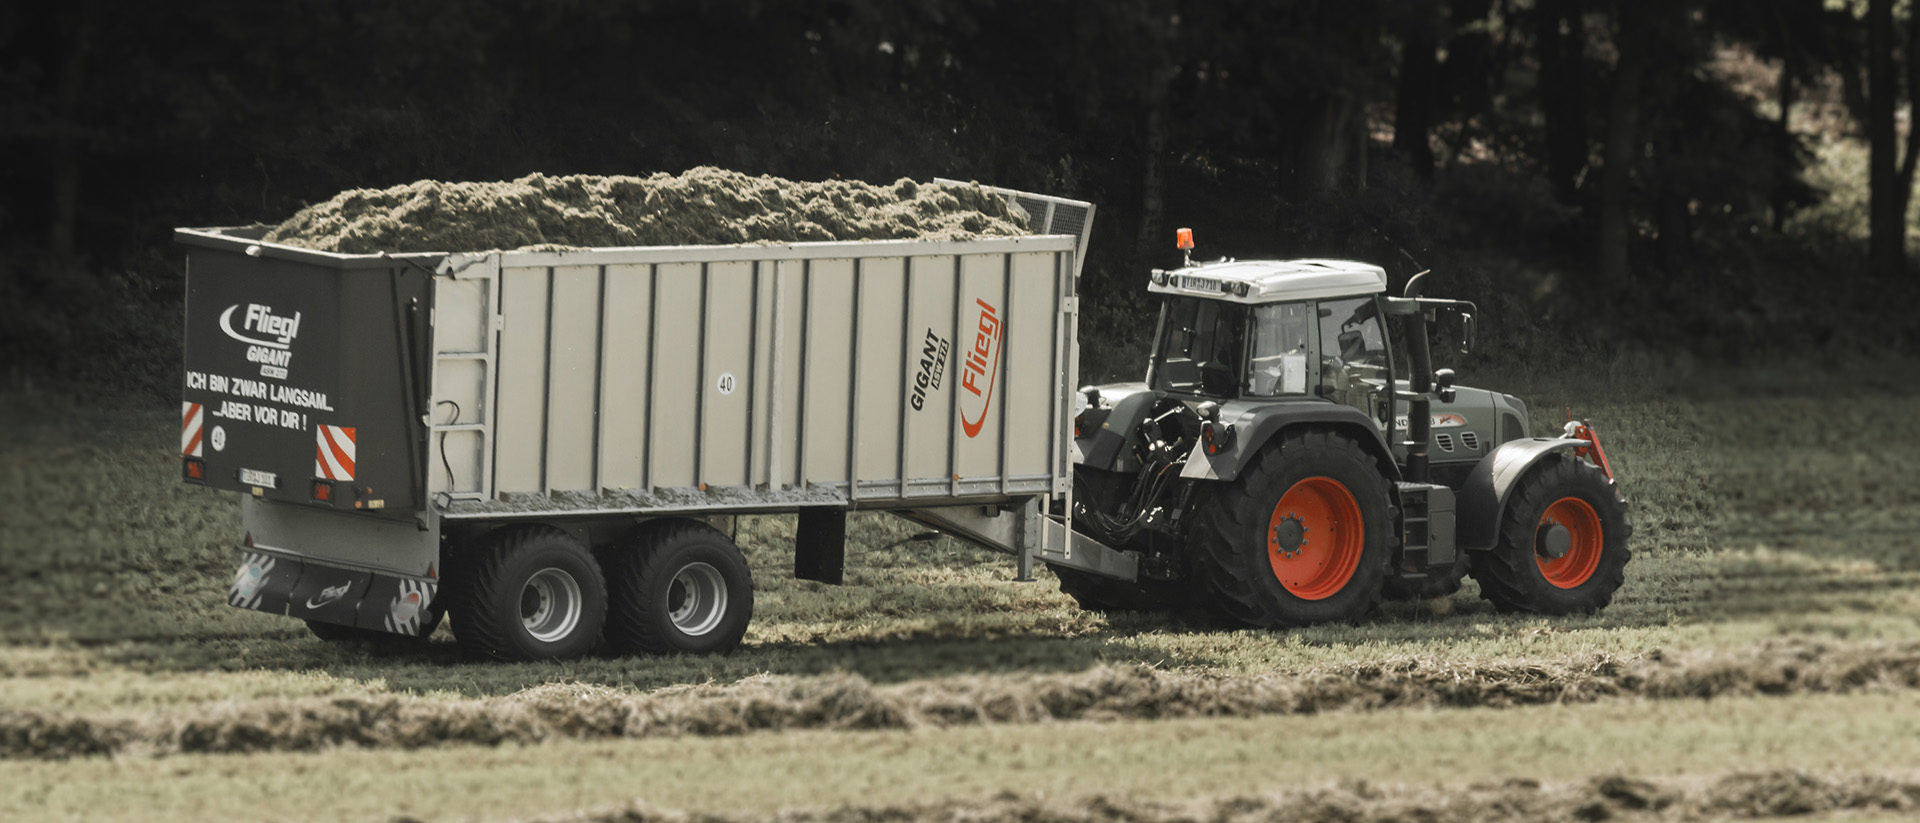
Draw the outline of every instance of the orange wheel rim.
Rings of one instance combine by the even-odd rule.
[[[1266,539],[1272,574],[1289,593],[1306,600],[1322,600],[1343,590],[1358,568],[1364,540],[1364,527],[1358,502],[1343,485],[1327,477],[1310,477],[1297,482],[1281,496],[1267,524]]]
[[[1598,567],[1604,542],[1599,516],[1590,504],[1576,497],[1564,497],[1548,506],[1537,525],[1535,539],[1536,561],[1545,579],[1554,586],[1565,589],[1575,588],[1589,580]],[[1565,528],[1569,538],[1566,552],[1555,559],[1539,553],[1540,535],[1555,526]]]

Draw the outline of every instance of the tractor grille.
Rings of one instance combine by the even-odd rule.
[[[1479,441],[1476,433],[1472,432],[1462,432],[1461,439],[1463,445],[1467,451],[1478,451],[1480,448]]]
[[[1450,453],[1454,451],[1454,445],[1452,435],[1443,433],[1435,436],[1435,442],[1442,451]]]

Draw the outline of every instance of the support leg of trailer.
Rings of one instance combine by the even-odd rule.
[[[846,532],[846,512],[840,509],[824,508],[806,508],[799,511],[795,547],[794,573],[796,578],[838,585],[843,582]]]

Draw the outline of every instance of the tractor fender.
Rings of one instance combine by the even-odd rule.
[[[1311,426],[1336,431],[1351,437],[1379,462],[1390,481],[1398,481],[1399,473],[1377,423],[1364,413],[1352,407],[1323,401],[1305,399],[1264,403],[1245,410],[1231,420],[1233,434],[1231,442],[1217,453],[1208,454],[1204,443],[1196,444],[1182,472],[1182,478],[1231,482],[1266,444],[1288,429]]]
[[[1107,412],[1098,429],[1078,442],[1082,452],[1080,464],[1095,469],[1118,471],[1137,471],[1139,466],[1127,446],[1157,397],[1151,392],[1139,391],[1124,396]]]
[[[1531,438],[1510,441],[1499,446],[1492,453],[1481,459],[1468,476],[1458,495],[1456,506],[1458,533],[1457,545],[1464,550],[1491,550],[1495,545],[1500,524],[1511,490],[1531,468],[1551,455],[1588,445],[1587,441],[1565,438]]]

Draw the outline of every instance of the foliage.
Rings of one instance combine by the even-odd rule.
[[[167,384],[181,274],[166,234],[171,227],[274,222],[342,190],[438,180],[510,179],[531,173],[642,174],[711,165],[801,179],[951,176],[1084,197],[1101,205],[1085,287],[1093,342],[1127,351],[1150,307],[1138,288],[1147,268],[1176,260],[1165,238],[1174,224],[1198,227],[1204,254],[1356,257],[1386,264],[1396,281],[1431,266],[1451,291],[1509,312],[1490,343],[1509,348],[1573,334],[1600,348],[1626,338],[1669,347],[1719,339],[1731,351],[1811,323],[1807,339],[1894,334],[1897,317],[1806,314],[1784,298],[1747,311],[1753,321],[1726,325],[1724,301],[1690,286],[1644,302],[1631,292],[1716,281],[1732,270],[1770,296],[1804,274],[1788,260],[1841,253],[1838,269],[1861,271],[1860,228],[1840,189],[1803,169],[1845,169],[1802,147],[1814,127],[1775,120],[1766,80],[1737,80],[1714,68],[1729,50],[1792,67],[1802,98],[1860,95],[1858,14],[1805,0],[1768,4],[1689,0],[1648,47],[1660,77],[1646,96],[1630,195],[1632,283],[1593,283],[1598,174],[1619,25],[1647,7],[1639,0],[1323,4],[1128,0],[1092,12],[1066,2],[775,3],[747,0],[692,5],[655,2],[298,2],[268,12],[218,1],[113,10],[87,3],[34,7],[0,25],[0,146],[10,153],[0,211],[8,303],[21,307],[0,326],[0,347],[16,370],[86,384]],[[1561,180],[1549,144],[1552,134],[1571,135],[1573,172]],[[135,346],[147,356],[129,368],[88,371]],[[1539,32],[1556,20],[1572,40],[1550,47]],[[1771,233],[1782,215],[1811,210],[1788,234]],[[1767,253],[1724,261],[1763,234]],[[1424,94],[1428,104],[1394,112],[1402,94]],[[1897,284],[1848,274],[1865,293]],[[1571,328],[1551,318],[1582,306]]]

